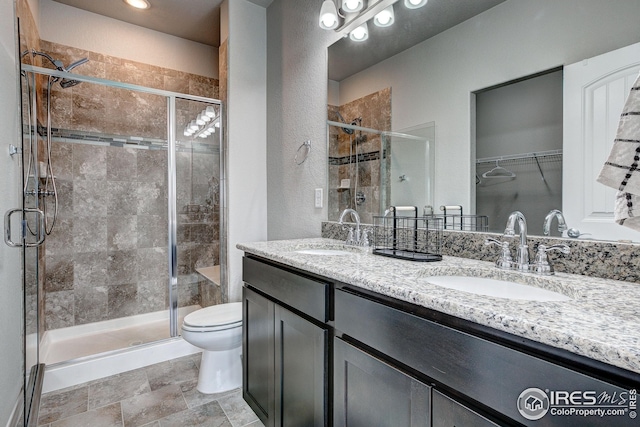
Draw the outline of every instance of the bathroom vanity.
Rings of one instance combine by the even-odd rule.
[[[243,276],[244,326],[244,397],[266,426],[490,426],[503,425],[558,426],[590,425],[599,426],[638,425],[635,394],[640,385],[640,343],[638,331],[640,288],[635,284],[562,274],[549,278],[497,270],[490,263],[450,257],[439,263],[419,264],[371,255],[365,248],[348,247],[329,239],[306,239],[237,245],[245,252]],[[431,276],[493,277],[552,290],[570,297],[567,301],[530,301],[477,295],[431,284]],[[612,411],[619,415],[594,416],[597,410]]]

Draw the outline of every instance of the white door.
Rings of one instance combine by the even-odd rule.
[[[627,240],[640,241],[640,233],[615,223],[613,219],[615,196],[615,190],[595,181],[612,148],[621,112],[632,85],[640,71],[640,43],[638,43],[564,67],[563,158],[563,211],[569,227],[573,227],[592,235],[583,237],[608,240]]]

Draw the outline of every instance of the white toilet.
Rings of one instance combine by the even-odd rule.
[[[182,336],[184,340],[195,346],[203,349],[197,388],[201,393],[209,394],[223,392],[240,387],[242,382],[241,348],[242,340],[242,302],[210,306],[193,312],[185,316],[182,327]]]

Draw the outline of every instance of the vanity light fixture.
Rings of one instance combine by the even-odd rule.
[[[124,0],[127,4],[137,9],[145,10],[150,8],[150,4],[149,1],[145,0]]]
[[[216,110],[213,106],[208,106],[198,114],[195,119],[190,121],[188,125],[184,128],[183,135],[186,137],[198,137],[205,138],[214,133],[220,126],[220,118]]]
[[[374,24],[379,27],[386,27],[390,26],[394,23],[395,17],[394,19],[394,14],[393,5],[392,4],[374,16]]]
[[[334,30],[345,37],[347,33],[352,41],[363,41],[368,39],[369,33],[367,25],[368,21],[372,20],[375,25],[379,27],[387,27],[393,25],[395,21],[395,13],[393,5],[401,0],[370,0],[365,2],[365,0],[340,0],[336,5],[335,0],[323,0],[319,18],[319,25],[322,29],[329,30]],[[429,0],[403,0],[404,6],[409,9],[416,9],[425,6]]]
[[[347,13],[351,13],[358,12],[362,10],[364,6],[364,1],[362,0],[342,0],[341,4],[343,5],[341,7],[343,11]]]
[[[404,3],[407,8],[412,9],[416,9],[421,7],[427,4],[428,0],[404,0]]]
[[[368,27],[366,22],[361,25],[350,32],[349,36],[351,40],[360,42],[365,40],[368,39]]]
[[[325,0],[322,5],[320,14],[319,23],[321,28],[327,30],[331,30],[337,28],[339,21],[337,9],[335,4],[333,0]]]

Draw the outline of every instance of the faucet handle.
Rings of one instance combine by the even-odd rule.
[[[496,239],[491,238],[487,238],[484,244],[487,246],[493,245],[501,247],[501,255],[495,263],[497,268],[504,269],[513,269],[514,266],[513,259],[510,252],[509,245],[508,241],[500,241]]]
[[[347,238],[345,242],[348,245],[354,245],[355,241],[354,236],[354,231],[353,227],[348,227],[348,233]]]
[[[564,254],[570,254],[570,248],[565,244],[560,244],[549,246],[543,244],[539,244],[537,250],[535,261],[531,266],[533,272],[542,275],[554,275],[554,269],[549,261],[547,253],[551,251],[558,251]]]
[[[370,232],[371,234],[371,230],[367,228],[363,228],[361,232],[360,240],[358,243],[359,246],[363,246],[366,247],[370,246],[369,237]]]
[[[546,252],[553,251],[559,251],[563,253],[564,254],[569,254],[571,251],[569,246],[565,244],[558,244],[546,247],[545,245],[541,244],[538,247],[538,251],[543,250]]]

